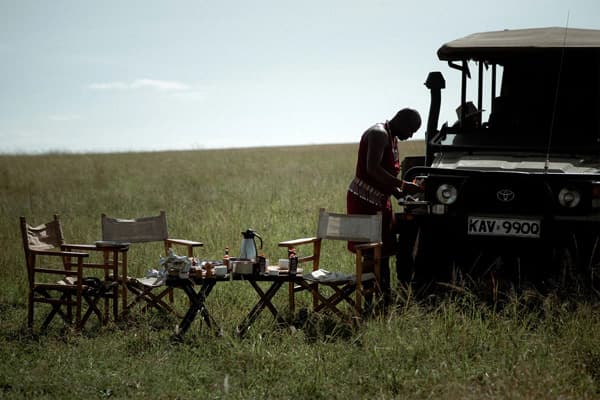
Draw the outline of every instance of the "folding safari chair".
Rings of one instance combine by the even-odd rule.
[[[58,215],[54,215],[54,220],[36,227],[28,224],[25,217],[20,217],[20,223],[28,276],[28,327],[33,329],[34,321],[34,311],[36,303],[45,303],[51,305],[51,309],[44,319],[41,329],[45,330],[57,314],[69,325],[73,324],[73,308],[75,308],[75,318],[74,325],[76,329],[82,328],[92,314],[96,314],[101,323],[106,323],[108,316],[108,303],[106,303],[104,315],[98,307],[98,303],[102,299],[112,301],[114,314],[116,318],[118,291],[115,283],[108,280],[109,272],[116,273],[116,266],[104,262],[96,263],[89,262],[89,252],[71,251],[79,247],[88,247],[84,245],[75,245],[65,243],[62,229]],[[89,276],[91,269],[104,269],[104,277]],[[87,308],[83,314],[84,305]]]
[[[102,214],[101,218],[102,232],[102,241],[107,244],[116,243],[128,243],[161,242],[164,247],[165,256],[169,254],[169,250],[175,246],[186,248],[187,257],[194,257],[194,247],[204,246],[201,242],[169,238],[166,215],[165,211],[161,211],[159,215],[132,219],[114,218]],[[167,313],[179,314],[170,304],[165,301],[167,296],[170,303],[173,304],[173,289],[167,286],[164,277],[131,277],[127,275],[127,258],[122,259],[122,273],[120,279],[125,279],[124,285],[133,296],[132,300],[128,303],[127,294],[123,293],[123,314],[127,314],[136,304],[144,304],[143,309],[145,311],[151,308]]]
[[[329,310],[342,317],[346,315],[339,307],[340,303],[345,302],[352,306],[354,317],[360,317],[363,311],[362,301],[365,296],[381,295],[380,278],[381,248],[382,248],[381,235],[382,217],[381,213],[373,215],[356,215],[333,213],[328,212],[324,209],[320,209],[318,223],[317,236],[281,242],[278,246],[290,249],[300,247],[307,249],[312,245],[312,254],[304,255],[299,258],[299,263],[312,263],[312,273],[304,275],[304,283],[293,287],[294,292],[309,289],[313,295],[313,312]],[[362,242],[355,246],[355,258],[352,274],[332,272],[321,267],[321,246],[324,239],[332,240]],[[300,250],[301,255],[308,250]]]

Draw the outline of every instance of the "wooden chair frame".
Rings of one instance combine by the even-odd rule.
[[[360,243],[355,246],[355,273],[352,279],[325,282],[306,280],[300,285],[290,286],[290,303],[293,310],[294,293],[306,289],[310,290],[313,296],[313,312],[329,310],[341,317],[346,315],[337,307],[340,302],[345,301],[351,305],[354,311],[354,316],[359,318],[362,313],[362,300],[364,296],[375,294],[381,296],[380,279],[380,272],[382,244],[381,239],[381,213],[374,215],[355,215],[331,213],[320,208],[317,236],[280,242],[279,246],[288,249],[302,247],[310,248],[312,244],[312,254],[300,257],[299,264],[312,263],[312,270],[316,271],[320,269],[321,247],[323,239],[332,240],[355,241]],[[365,279],[365,256],[372,253],[374,279]],[[319,289],[319,285],[329,287],[334,293],[326,297]],[[335,220],[336,229],[330,230],[330,223]],[[348,230],[342,225],[347,225]],[[355,294],[355,299],[350,295]]]
[[[108,319],[108,302],[112,300],[114,314],[116,318],[116,311],[118,292],[113,283],[105,279],[95,278],[91,281],[83,273],[89,269],[104,269],[104,278],[108,277],[109,271],[115,271],[116,266],[100,263],[89,263],[89,252],[76,251],[72,250],[87,248],[87,245],[72,245],[65,243],[59,216],[55,214],[53,220],[45,224],[34,226],[28,224],[25,217],[20,217],[20,223],[28,276],[28,314],[27,321],[29,329],[33,329],[35,303],[42,303],[50,304],[52,308],[43,321],[41,330],[45,330],[57,314],[69,325],[74,324],[76,329],[81,329],[92,314],[96,314],[101,323],[105,324]],[[105,299],[104,314],[98,307],[99,299]],[[49,282],[41,280],[43,276],[55,276],[56,280]],[[83,305],[87,305],[87,309],[83,315]],[[73,321],[73,307],[75,307],[75,321]]]
[[[168,255],[171,248],[183,246],[186,250],[186,255],[191,258],[194,256],[194,248],[203,246],[202,242],[179,239],[169,238],[166,212],[162,209],[159,215],[132,219],[126,219],[109,217],[105,214],[101,214],[102,234],[102,241],[109,243],[125,243],[130,244],[148,242],[163,242],[165,255]],[[173,289],[162,282],[150,284],[141,278],[132,277],[128,275],[127,257],[125,255],[119,263],[122,271],[121,278],[125,280],[124,285],[133,296],[132,300],[128,301],[126,292],[123,293],[123,314],[127,315],[136,304],[144,304],[143,311],[153,308],[166,313],[172,313],[179,316],[179,314],[169,303],[173,304]],[[169,304],[164,300],[168,296]]]

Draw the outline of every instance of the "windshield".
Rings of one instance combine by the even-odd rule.
[[[549,151],[571,151],[600,152],[600,62],[596,53],[591,54],[571,51],[561,55],[556,53],[547,55],[509,57],[497,63],[503,68],[500,94],[492,99],[492,108],[488,120],[474,126],[459,123],[443,129],[434,144],[445,146],[487,147]]]

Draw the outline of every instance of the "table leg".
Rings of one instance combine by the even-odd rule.
[[[128,292],[127,283],[128,276],[127,265],[127,250],[122,253],[121,265],[122,265],[121,275],[122,295],[122,314],[126,317],[128,312],[127,303],[128,303],[127,296],[127,290]]]
[[[183,285],[182,288],[187,295],[190,301],[190,306],[183,319],[176,334],[177,337],[182,338],[189,328],[198,313],[200,313],[209,326],[211,326],[211,318],[204,304],[205,299],[209,294],[216,283],[216,281],[205,281],[198,292],[196,293],[191,283]]]
[[[276,285],[272,284],[267,291],[267,293],[263,292],[262,288],[258,284],[256,281],[249,281],[259,295],[262,302],[262,306],[260,312],[266,306],[271,312],[274,317],[278,318],[278,311],[274,305],[272,304],[271,300],[282,285],[279,283]]]
[[[121,289],[120,287],[113,287],[113,292],[114,296],[112,300],[113,306],[113,317],[115,321],[118,320],[119,313],[118,310],[119,297],[119,293]],[[113,260],[113,277],[117,283],[117,285],[121,286],[121,283],[119,283],[118,272],[119,252],[114,250],[112,262]]]
[[[218,325],[214,319],[209,313],[207,308],[203,301],[199,311],[203,319],[207,325],[209,329],[214,329],[217,335],[221,336],[221,331]],[[206,299],[216,284],[214,282],[208,286],[205,291],[204,299]],[[214,328],[212,327],[214,323]]]
[[[284,282],[282,281],[274,281],[265,293],[256,281],[251,280],[249,281],[259,295],[260,299],[256,305],[252,309],[245,318],[243,322],[237,327],[237,335],[242,338],[265,307],[269,308],[271,312],[280,324],[284,324],[285,322],[278,312],[274,305],[272,304],[271,300],[277,292]]]

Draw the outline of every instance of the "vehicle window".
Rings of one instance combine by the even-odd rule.
[[[550,141],[552,150],[566,149],[600,150],[600,57],[589,53],[565,52],[564,57],[556,53],[552,55],[510,59],[504,62],[500,94],[493,100],[492,109],[487,126],[482,128],[466,130],[448,128],[440,145],[511,147],[546,150]]]

